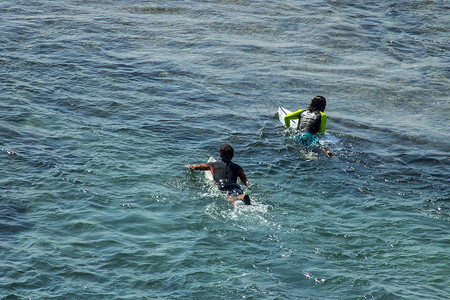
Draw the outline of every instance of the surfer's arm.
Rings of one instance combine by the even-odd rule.
[[[212,171],[212,166],[211,166],[207,164],[198,164],[188,165],[189,164],[185,165],[188,168],[194,170],[211,171]]]
[[[290,126],[290,121],[292,120],[299,119],[299,117],[300,113],[305,109],[301,109],[297,111],[287,115],[284,118],[284,120],[286,128],[289,128]]]
[[[248,181],[245,174],[241,168],[238,172],[238,176],[244,185],[248,185]]]
[[[325,115],[323,112],[320,112],[321,116],[321,121],[319,131],[319,133],[323,135],[325,134],[325,131],[327,119],[326,113]]]

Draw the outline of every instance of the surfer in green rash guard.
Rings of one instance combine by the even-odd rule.
[[[205,164],[184,165],[189,169],[194,170],[211,171],[214,180],[220,191],[227,195],[227,199],[234,205],[235,200],[238,199],[243,201],[245,205],[250,205],[250,198],[248,194],[244,195],[241,188],[237,183],[237,177],[241,180],[244,185],[248,185],[248,180],[243,170],[239,165],[234,163],[231,161],[234,155],[234,150],[231,145],[225,144],[220,149],[220,155],[221,161],[212,162]]]
[[[307,146],[313,146],[318,148],[325,153],[328,157],[333,156],[332,152],[325,149],[321,147],[317,134],[325,134],[325,130],[327,117],[324,113],[326,105],[326,99],[322,96],[317,96],[312,99],[308,109],[301,109],[285,116],[284,119],[286,127],[289,128],[291,120],[298,119],[297,132],[295,139]]]

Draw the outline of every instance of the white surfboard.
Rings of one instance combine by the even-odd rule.
[[[212,171],[205,171],[204,174],[206,179],[211,180],[213,180],[213,176],[211,172]],[[216,162],[216,160],[212,157],[210,157],[208,161],[208,163],[212,162]]]
[[[278,117],[280,122],[285,126],[285,124],[284,117],[292,112],[280,106],[278,108]],[[297,128],[297,121],[299,120],[291,120],[290,123],[291,128]]]

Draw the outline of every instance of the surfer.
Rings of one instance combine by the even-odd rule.
[[[322,96],[317,96],[312,99],[308,109],[301,109],[285,116],[284,119],[286,127],[289,128],[291,120],[298,119],[297,132],[295,139],[299,141],[304,145],[317,147],[327,155],[328,157],[333,156],[332,152],[325,149],[321,147],[319,140],[317,136],[318,133],[323,134],[325,133],[326,121],[326,116],[324,112],[326,105],[326,99]]]
[[[205,164],[184,165],[188,168],[194,170],[211,171],[214,180],[217,185],[219,190],[226,194],[228,199],[234,206],[234,202],[238,199],[243,201],[245,205],[250,205],[250,198],[248,194],[244,195],[241,188],[237,183],[238,176],[244,185],[248,185],[248,181],[243,170],[239,165],[234,163],[231,161],[234,155],[234,150],[230,144],[224,144],[220,149],[220,155],[221,161],[212,162]]]

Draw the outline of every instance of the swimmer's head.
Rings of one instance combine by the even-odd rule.
[[[228,144],[224,144],[220,149],[220,156],[222,161],[226,162],[230,162],[232,159],[234,155],[234,150],[231,145]]]
[[[326,99],[322,96],[317,96],[313,98],[310,105],[308,109],[312,112],[315,111],[320,110],[318,111],[324,112],[326,105]]]

